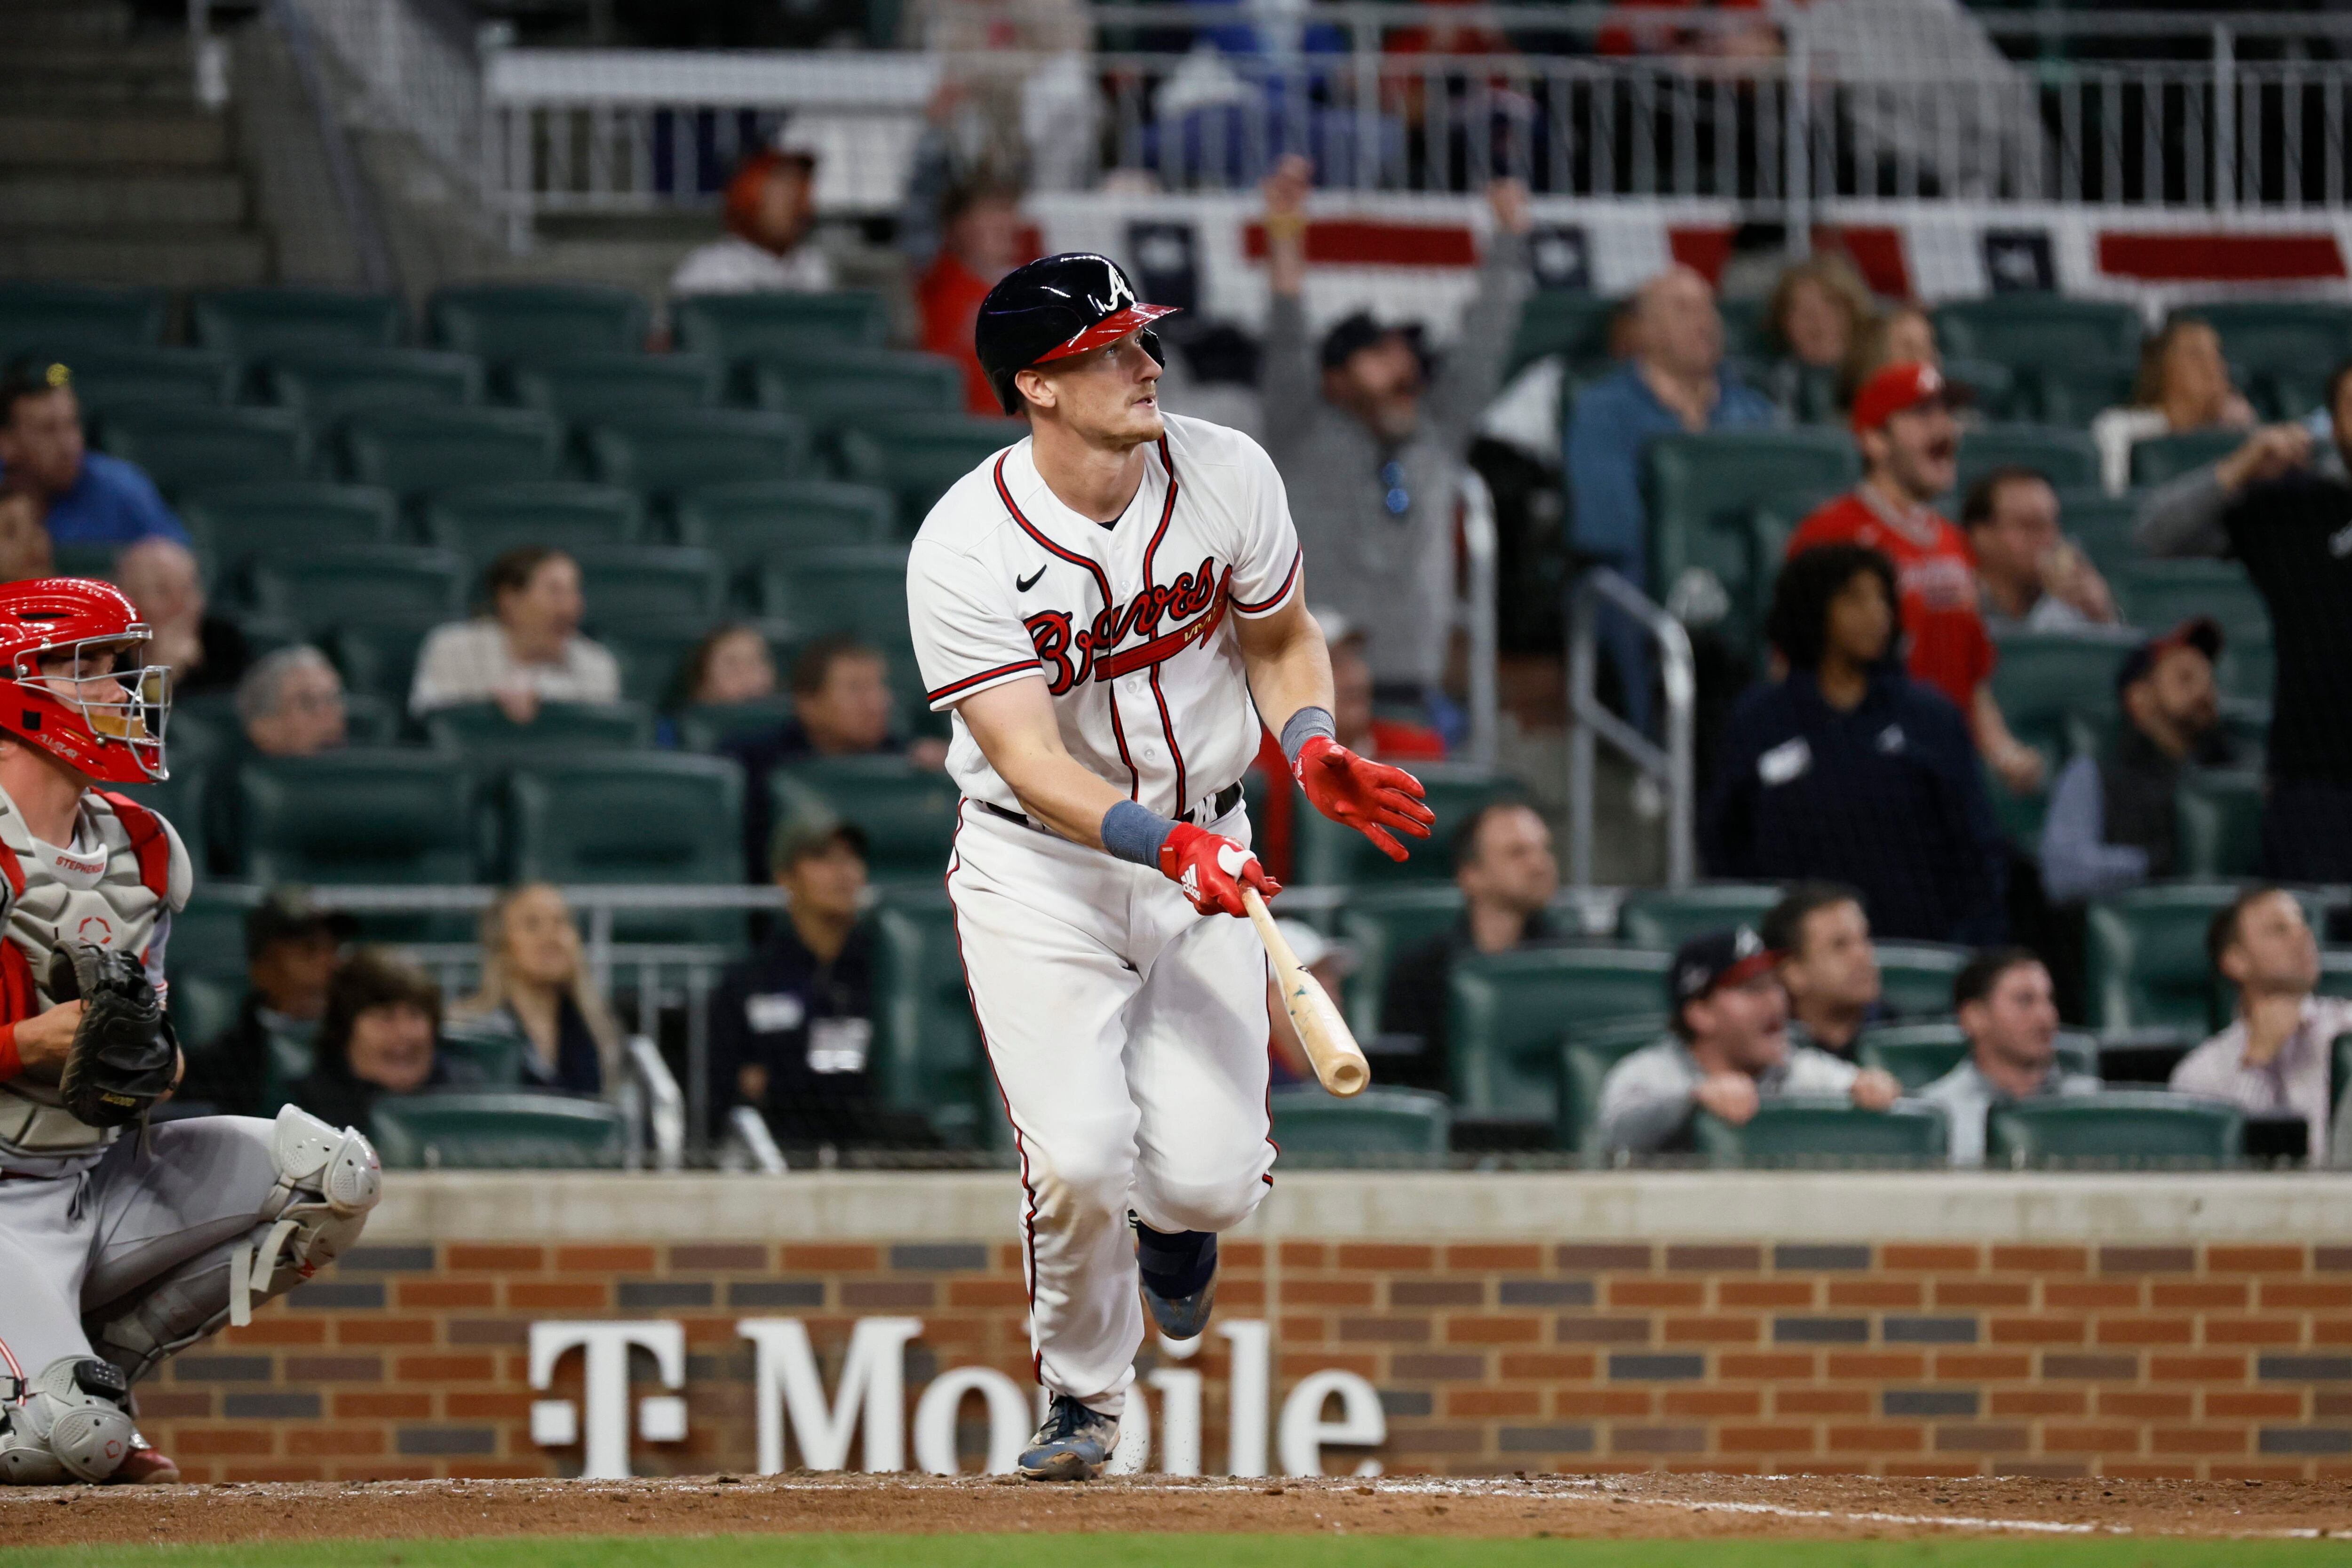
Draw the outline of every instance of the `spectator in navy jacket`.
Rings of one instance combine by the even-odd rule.
[[[124,459],[87,450],[69,368],[64,364],[35,362],[19,365],[0,379],[0,486],[32,498],[54,542],[126,545],[153,535],[185,543],[186,531],[143,471]]]
[[[1839,543],[1791,557],[1780,574],[1767,631],[1790,668],[1785,679],[1751,689],[1735,708],[1726,736],[1718,781],[1705,815],[1702,849],[1710,875],[1765,880],[1815,879],[1843,881],[1862,891],[1874,933],[1888,938],[1989,944],[2003,932],[2005,854],[1964,718],[1942,694],[1907,676],[1895,654],[1900,628],[1894,568],[1884,553]]]

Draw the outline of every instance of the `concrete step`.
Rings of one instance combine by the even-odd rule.
[[[7,0],[0,5],[0,36],[7,37],[13,48],[49,43],[109,42],[122,39],[128,33],[131,17],[130,6],[121,0]]]
[[[0,279],[66,279],[80,282],[152,286],[179,289],[248,286],[270,282],[273,273],[267,238],[256,231],[156,228],[132,240],[107,233],[26,234],[0,228]]]
[[[36,48],[13,47],[0,53],[0,102],[17,114],[35,109],[90,108],[110,110],[128,105],[192,109],[194,97],[193,69],[184,39],[166,37],[137,40],[111,47],[57,46]]]
[[[34,230],[80,227],[173,226],[236,227],[245,223],[249,206],[243,180],[234,174],[142,172],[121,174],[19,170],[0,169],[0,211],[7,212],[11,228]]]
[[[0,112],[0,168],[24,165],[87,169],[122,164],[182,168],[223,168],[229,163],[230,150],[227,123],[222,117],[205,114],[123,113],[95,119],[80,115]]]

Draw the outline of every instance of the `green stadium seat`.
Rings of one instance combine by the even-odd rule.
[[[2089,902],[2086,913],[2086,1003],[2090,1022],[2105,1035],[2151,1028],[2175,1028],[2202,1033],[2221,1024],[2223,1009],[2206,958],[2205,934],[2211,917],[2238,895],[2239,885],[2227,882],[2178,882],[2148,886]],[[2324,913],[2307,901],[2306,911],[2317,930],[2323,925]]]
[[[614,416],[590,426],[583,436],[590,469],[600,480],[664,496],[705,485],[730,481],[789,479],[802,476],[808,465],[810,447],[806,425],[786,415],[735,409],[671,409]]]
[[[1827,426],[1843,428],[1847,423],[1847,412],[1840,404],[1843,373],[1839,366],[1806,366],[1799,367],[1790,412],[1798,424],[1808,426]]]
[[[220,350],[247,360],[264,359],[290,351],[333,347],[389,349],[399,345],[404,329],[404,310],[399,300],[390,295],[372,295],[321,289],[262,288],[226,290],[196,296],[192,304],[190,323],[193,339],[200,346]]]
[[[515,880],[544,880],[562,884],[737,884],[742,873],[743,773],[731,760],[669,752],[574,754],[538,766],[518,766],[508,779],[509,873]],[[656,910],[615,912],[614,936],[625,941],[740,942],[744,924],[740,910]]]
[[[886,545],[895,541],[895,501],[888,491],[874,487],[822,480],[748,481],[698,488],[683,492],[674,502],[674,523],[678,542],[709,549],[720,556],[731,578],[750,584],[765,558],[777,553],[842,547]]]
[[[2069,299],[2059,295],[2016,293],[1948,303],[1933,312],[1938,342],[1949,353],[2016,366],[2097,363],[2136,363],[2143,330],[2138,310],[2128,303]]]
[[[93,346],[79,350],[66,359],[77,399],[86,420],[127,405],[163,402],[219,406],[228,404],[234,395],[236,363],[226,354],[199,349]]]
[[[2079,488],[2059,490],[2061,530],[2065,536],[2079,546],[2104,575],[2111,576],[2142,556],[2135,538],[2137,502],[2131,497],[2111,497],[2097,489]]]
[[[717,405],[722,371],[717,361],[700,355],[603,353],[569,354],[536,360],[508,374],[502,380],[516,403],[549,413],[566,423],[578,424],[620,417],[653,409],[703,408]]]
[[[1276,1090],[1270,1095],[1271,1135],[1285,1163],[1339,1165],[1439,1162],[1451,1151],[1451,1110],[1444,1096],[1420,1089],[1372,1087],[1344,1100],[1310,1086]]]
[[[1019,421],[959,413],[864,414],[836,437],[837,455],[845,478],[890,489],[896,500],[899,527],[910,536],[940,496],[958,480],[996,453],[1024,438],[1028,427]]]
[[[675,689],[685,661],[713,627],[702,616],[682,621],[630,620],[614,628],[601,633],[597,639],[614,654],[621,666],[623,695],[660,709],[674,704],[678,695]]]
[[[1969,1054],[1968,1040],[1957,1023],[1945,1021],[1880,1026],[1865,1030],[1856,1043],[1855,1058],[1859,1065],[1886,1070],[1898,1079],[1906,1095],[1914,1094],[1955,1068]],[[2085,1035],[2062,1031],[2054,1044],[2058,1063],[2064,1071],[2098,1076],[2097,1041]]]
[[[1904,1016],[1939,1016],[1950,1012],[1953,982],[1969,956],[1967,949],[1931,943],[1883,942],[1875,944],[1881,974],[1883,998],[1886,1005]]]
[[[1793,523],[1817,503],[1851,486],[1859,474],[1850,436],[1823,430],[1727,432],[1663,437],[1649,445],[1644,463],[1650,531],[1650,570],[1654,594],[1665,595],[1688,569],[1711,570],[1730,595],[1733,609],[1722,633],[1737,648],[1756,647],[1782,542],[1767,539],[1756,524],[1757,513],[1769,510]]]
[[[871,546],[793,552],[770,557],[761,574],[761,602],[766,614],[784,620],[804,637],[845,632],[856,635],[887,650],[906,647],[910,642],[905,593],[907,552],[903,546]]]
[[[324,647],[341,673],[349,695],[385,704],[394,717],[406,713],[418,652],[433,624],[422,622],[404,626],[339,626],[320,630]]]
[[[1345,1014],[1357,1035],[1367,1038],[1380,1032],[1380,1013],[1389,973],[1400,955],[1447,931],[1461,919],[1465,905],[1461,890],[1450,881],[1361,889],[1351,894],[1338,914],[1338,934],[1351,948],[1356,964],[1344,982]]]
[[[353,749],[301,758],[248,758],[236,771],[240,840],[237,861],[245,879],[261,884],[419,884],[471,882],[475,873],[470,778],[446,756],[414,751]]]
[[[856,825],[866,836],[868,873],[877,883],[934,882],[944,877],[958,822],[960,793],[954,782],[940,770],[921,768],[893,755],[839,757],[803,763],[771,775],[772,821],[782,822],[796,816],[834,816]]]
[[[398,522],[398,498],[380,488],[305,481],[211,487],[184,499],[179,510],[193,536],[208,545],[220,567],[235,574],[254,558],[310,552],[321,547],[385,544],[394,540]]]
[[[2117,721],[2114,678],[2125,657],[2141,640],[2137,633],[2119,629],[2114,633],[2021,633],[2001,638],[1990,688],[2012,732],[2062,764],[2086,738],[2106,734]]]
[[[226,982],[193,974],[171,980],[168,994],[168,1013],[173,1031],[192,1062],[202,1047],[236,1024],[245,988],[242,978]]]
[[[966,1148],[988,1142],[1002,1126],[1002,1113],[995,1109],[993,1080],[969,999],[951,906],[941,886],[886,890],[875,913],[875,1031],[869,1067],[877,1100],[889,1110],[923,1114],[948,1144]]]
[[[425,533],[433,543],[460,554],[476,575],[506,550],[532,545],[552,546],[569,551],[636,544],[646,536],[644,504],[635,492],[615,487],[564,480],[543,480],[461,487],[435,493],[422,510]]]
[[[174,914],[166,951],[168,973],[174,978],[201,976],[216,981],[242,984],[248,969],[245,929],[248,911],[242,903],[220,897],[207,887],[207,879],[200,875],[188,905]]]
[[[2258,867],[2264,791],[2263,775],[2253,771],[2189,770],[2175,792],[2178,850],[2175,875],[2202,879],[2252,877]]]
[[[1626,1057],[1667,1037],[1671,1030],[1664,1013],[1642,1013],[1587,1025],[1571,1031],[1560,1047],[1555,1142],[1560,1149],[1595,1158],[1601,1152],[1592,1138],[1603,1085],[1610,1071]]]
[[[1779,902],[1783,889],[1774,883],[1702,883],[1680,889],[1660,888],[1638,889],[1628,893],[1620,908],[1617,930],[1619,939],[1640,947],[1671,952],[1698,935],[1743,924],[1759,929],[1767,912]]]
[[[955,361],[935,354],[881,349],[833,348],[791,357],[762,357],[743,365],[752,406],[797,416],[815,430],[828,435],[849,419],[875,412],[957,412],[963,407],[962,370]]]
[[[502,1021],[458,1019],[446,1020],[438,1047],[441,1055],[464,1068],[470,1081],[488,1089],[517,1089],[524,1082],[524,1038]]]
[[[625,288],[589,283],[495,282],[446,287],[436,290],[425,307],[427,331],[434,342],[499,365],[520,361],[535,362],[583,353],[636,353],[643,349],[650,315],[644,298]]]
[[[596,1100],[542,1092],[487,1090],[441,1090],[414,1095],[379,1097],[373,1109],[371,1131],[384,1167],[394,1169],[576,1169],[617,1167],[624,1163],[627,1138],[625,1115],[617,1105]]]
[[[1966,389],[1974,407],[1992,420],[2016,420],[2030,417],[2033,410],[2022,406],[2026,400],[2019,379],[2007,365],[1990,360],[1947,356],[1940,367],[1948,384]]]
[[[2131,483],[2141,488],[2160,485],[2193,469],[2220,460],[2237,449],[2246,440],[2246,431],[2221,429],[2200,431],[2142,440],[2132,445],[2130,458]]]
[[[2097,1096],[2061,1097],[1995,1106],[1988,1119],[1987,1165],[2023,1168],[2210,1168],[2232,1163],[2242,1156],[2243,1113],[2234,1105],[2162,1091],[2110,1090]]]
[[[1460,764],[1437,763],[1414,769],[1436,818],[1430,839],[1399,838],[1410,853],[1404,862],[1393,862],[1359,831],[1331,821],[1311,808],[1294,814],[1293,879],[1301,884],[1381,887],[1452,879],[1452,838],[1471,816],[1490,801],[1519,795],[1519,786],[1508,777]]]
[[[0,366],[37,352],[70,360],[74,351],[96,347],[121,348],[155,347],[162,342],[167,314],[167,297],[163,289],[114,288],[74,284],[9,281],[0,284]]]
[[[729,741],[771,732],[787,723],[793,713],[790,698],[781,693],[771,699],[730,704],[698,704],[684,709],[674,716],[679,743],[687,752],[714,752]]]
[[[625,701],[611,704],[543,702],[539,705],[530,724],[517,724],[493,703],[466,704],[434,710],[423,721],[425,735],[436,748],[458,755],[471,772],[483,778],[561,753],[634,751],[650,746],[654,733],[651,711],[642,704]]]
[[[2130,565],[2112,583],[2121,608],[2132,625],[2152,634],[2166,633],[2191,616],[2211,616],[2231,637],[2243,633],[2258,636],[2271,626],[2267,605],[2240,563],[2216,560],[2150,560]]]
[[[2137,363],[2129,360],[2093,360],[2079,362],[2058,359],[2023,368],[2019,377],[2021,391],[2011,398],[2012,406],[2030,413],[2046,426],[2075,429],[2085,429],[2096,415],[2107,408],[2130,405],[2137,383]]]
[[[712,552],[691,547],[604,545],[573,550],[580,570],[592,627],[623,629],[638,625],[662,626],[696,621],[717,622],[727,609],[727,582],[720,560]]]
[[[469,356],[426,351],[397,349],[312,349],[274,355],[259,371],[260,384],[270,402],[300,413],[314,432],[324,432],[352,414],[372,408],[464,405],[480,402],[484,380],[479,363]]]
[[[1456,965],[1451,979],[1447,1034],[1456,1113],[1555,1124],[1559,1109],[1556,1080],[1559,1041],[1580,1026],[1657,1010],[1664,1003],[1669,953],[1612,947],[1545,947],[1465,958]]]
[[[679,348],[708,355],[730,363],[767,355],[802,353],[831,348],[880,347],[887,339],[887,312],[879,295],[838,290],[828,294],[772,293],[699,296],[674,300],[671,309]]]
[[[1956,489],[1963,497],[1978,478],[1993,468],[2018,465],[2037,470],[2058,488],[2097,486],[2101,479],[2098,451],[2088,436],[2078,430],[2029,425],[1983,426],[1963,433],[1958,451]]]
[[[1764,319],[1769,301],[1757,296],[1717,300],[1717,311],[1722,323],[1727,357],[1763,363],[1778,356],[1779,349]]]
[[[1541,289],[1527,300],[1517,326],[1509,359],[1510,372],[1546,355],[1559,354],[1571,371],[1589,373],[1609,363],[1610,324],[1622,301],[1603,295]]]
[[[2242,627],[2227,639],[2215,674],[2223,698],[2270,703],[2275,686],[2276,651],[2271,626],[2266,624],[2259,628]]]
[[[254,481],[291,480],[307,477],[311,448],[300,417],[287,410],[157,403],[120,406],[99,422],[99,445],[109,453],[139,466],[164,492],[173,495],[212,486]]]
[[[562,447],[562,429],[548,415],[533,410],[477,407],[372,409],[353,415],[343,427],[341,446],[346,478],[385,486],[406,496],[463,486],[557,479]]]
[[[2336,368],[2352,358],[2352,309],[2335,301],[2237,300],[2186,304],[2180,311],[2204,319],[2220,333],[2225,358],[2246,371],[2246,390],[2269,418],[2299,418],[2319,405],[2326,382]]]
[[[320,548],[297,555],[274,556],[257,563],[251,574],[255,607],[292,626],[315,634],[349,626],[391,626],[424,629],[463,614],[465,574],[461,562],[450,552],[405,544]]]
[[[1790,1097],[1766,1100],[1748,1121],[1737,1127],[1703,1112],[1693,1122],[1697,1152],[1709,1166],[1727,1169],[1782,1169],[1919,1168],[1946,1163],[1947,1126],[1943,1115],[1932,1107],[1899,1105],[1881,1112],[1863,1110],[1843,1100]]]

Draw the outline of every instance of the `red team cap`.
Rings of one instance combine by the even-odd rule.
[[[1961,390],[1952,386],[1935,366],[1920,362],[1900,362],[1882,368],[1871,377],[1856,396],[1851,415],[1852,428],[1856,434],[1882,427],[1891,416],[1933,402],[1953,406],[1965,399]]]

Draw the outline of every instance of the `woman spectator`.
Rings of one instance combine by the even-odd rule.
[[[1769,300],[1766,315],[1767,338],[1781,356],[1768,372],[1765,390],[1793,416],[1811,423],[1834,422],[1840,374],[1857,342],[1864,336],[1874,314],[1868,289],[1853,265],[1843,257],[1824,254],[1790,267],[1782,272]]]
[[[482,975],[479,992],[456,1007],[452,1027],[467,1035],[509,1035],[521,1044],[522,1078],[526,1085],[588,1096],[599,1096],[617,1066],[621,1039],[619,1027],[590,983],[577,927],[559,890],[548,884],[527,884],[506,890],[486,911],[481,927]]]
[[[683,661],[669,706],[674,710],[709,705],[732,705],[767,700],[778,693],[778,677],[766,638],[753,626],[730,622],[707,634]]]
[[[1898,304],[1865,322],[1853,338],[1840,380],[1840,405],[1850,407],[1856,394],[1879,370],[1893,363],[1920,363],[1941,368],[1942,361],[1931,316],[1917,305]]]
[[[1702,822],[1702,852],[1709,876],[1758,880],[1833,880],[1860,889],[1872,931],[1882,937],[1984,944],[2002,940],[2006,849],[1990,805],[1968,722],[1946,696],[1906,674],[1900,658],[1901,605],[1892,562],[1878,550],[1832,542],[1790,556],[1779,575],[1766,632],[1790,670],[1784,679],[1757,686],[1739,699],[1727,728],[1718,777]]]
[[[442,1002],[439,988],[425,972],[385,950],[363,948],[342,962],[329,983],[327,1001],[316,1040],[316,1064],[311,1073],[293,1087],[292,1101],[333,1124],[367,1127],[374,1104],[384,1096],[407,1096],[443,1087],[470,1087],[477,1077],[468,1066],[444,1056],[437,1048]]]
[[[2131,405],[2105,409],[2094,418],[2089,430],[2100,452],[2103,483],[2109,493],[2120,495],[2130,487],[2130,450],[2138,441],[2207,429],[2252,429],[2256,420],[2250,404],[2231,384],[2218,331],[2201,318],[2177,314],[2143,344]]]
[[[486,576],[491,615],[437,627],[426,637],[419,656],[409,705],[417,715],[456,705],[493,701],[518,725],[530,722],[542,700],[610,704],[620,699],[619,669],[614,655],[577,632],[585,612],[578,567],[569,555],[549,547],[528,546],[509,551],[494,560]]]

